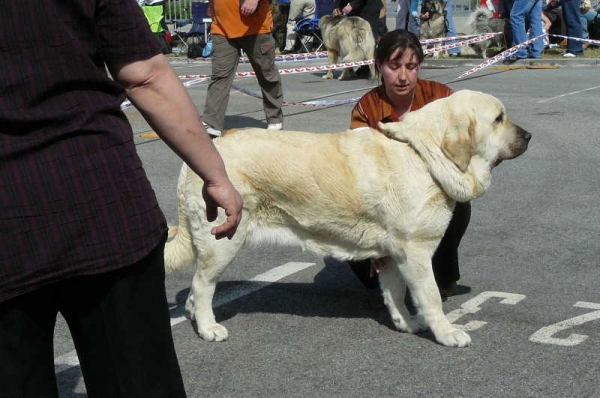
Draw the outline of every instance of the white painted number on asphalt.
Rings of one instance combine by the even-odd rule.
[[[574,304],[574,307],[594,309],[595,311],[591,312],[568,319],[558,323],[541,328],[530,336],[529,340],[533,342],[558,345],[563,346],[574,346],[579,344],[586,340],[589,336],[574,333],[564,338],[552,337],[559,332],[564,331],[594,320],[600,319],[600,304],[587,302],[582,302],[580,301]]]
[[[493,291],[486,291],[488,292],[483,292],[462,304],[460,308],[452,311],[447,314],[447,319],[457,327],[465,331],[472,331],[480,328],[487,324],[487,322],[474,320],[462,325],[454,324],[459,319],[467,314],[474,314],[481,310],[480,305],[492,298],[503,298],[500,302],[502,304],[514,305],[518,303],[526,297],[525,295]]]

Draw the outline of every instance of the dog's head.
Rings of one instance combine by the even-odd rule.
[[[498,99],[488,94],[474,91],[464,90],[455,93],[446,99],[447,107],[448,124],[442,142],[442,151],[450,159],[464,172],[473,156],[477,156],[489,163],[493,168],[503,160],[514,158],[524,153],[527,149],[531,134],[509,120],[504,106]]]
[[[325,15],[319,18],[319,20],[318,25],[321,30],[325,30],[327,28],[331,26],[333,26],[340,22],[345,18],[341,15],[339,16]]]
[[[412,143],[416,140],[422,140],[430,145],[439,145],[444,155],[449,159],[463,172],[467,169],[472,158],[476,156],[492,167],[496,166],[503,160],[514,158],[524,153],[527,149],[531,134],[510,121],[506,114],[505,108],[501,102],[491,95],[469,90],[461,90],[446,98],[435,101],[420,110],[411,113],[404,118],[408,125],[403,122],[399,123],[380,124],[380,128],[386,135]],[[421,127],[426,137],[420,137]],[[408,128],[412,126],[420,126],[416,128]]]
[[[491,95],[473,91],[464,90],[455,93],[448,97],[432,102],[421,109],[407,114],[402,122],[384,124],[380,123],[379,128],[388,137],[409,143],[419,154],[446,194],[455,200],[463,202],[474,199],[486,191],[491,181],[491,169],[504,160],[517,157],[526,151],[531,135],[508,119],[503,104]]]
[[[444,13],[443,12],[443,7],[441,2],[436,0],[426,0],[422,3],[421,10],[421,14],[429,13],[429,16],[427,19],[432,19],[435,15]]]

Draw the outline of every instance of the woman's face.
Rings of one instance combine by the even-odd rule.
[[[417,57],[412,49],[407,49],[401,58],[397,58],[400,50],[396,50],[389,59],[378,66],[379,72],[381,74],[387,93],[390,98],[397,98],[412,94],[417,84],[418,77],[420,70],[420,64]]]

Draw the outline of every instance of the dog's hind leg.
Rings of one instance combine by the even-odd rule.
[[[354,49],[350,49],[346,56],[340,62],[347,63],[354,62],[357,60],[363,60],[363,52],[359,47]],[[353,75],[353,68],[344,68],[338,80],[345,80]]]
[[[338,55],[336,51],[332,49],[328,49],[328,65],[333,65],[336,63]],[[323,77],[323,79],[332,79],[333,77],[333,70],[331,69],[327,71],[327,72]]]
[[[196,269],[186,307],[197,324],[197,331],[201,338],[207,341],[222,341],[228,339],[228,331],[224,326],[216,322],[212,306],[216,285],[221,274],[233,259],[244,241],[245,237],[243,225],[241,223],[236,233],[231,240],[223,239],[217,241],[205,231],[199,240],[194,236],[194,244],[199,254],[196,264]],[[203,232],[208,228],[205,224]]]
[[[438,343],[447,346],[464,347],[470,345],[471,340],[468,334],[452,325],[443,313],[441,298],[435,280],[431,263],[431,257],[436,245],[426,246],[422,243],[407,242],[403,248],[406,254],[406,262],[400,264],[400,271],[409,289],[423,323],[430,329]]]
[[[376,72],[375,65],[374,63],[369,65],[370,76],[369,77],[371,80],[375,80],[376,78]]]
[[[418,323],[416,319],[409,312],[405,304],[406,284],[400,272],[398,265],[389,258],[386,266],[381,269],[379,273],[379,280],[380,286],[386,307],[387,307],[395,327],[402,332],[415,333],[427,329],[424,325]]]

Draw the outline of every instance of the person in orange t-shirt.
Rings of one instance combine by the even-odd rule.
[[[212,72],[208,87],[206,100],[202,117],[208,133],[213,136],[220,136],[222,131],[231,88],[239,62],[240,50],[247,54],[262,91],[263,103],[268,129],[281,130],[283,121],[282,105],[283,101],[283,93],[280,75],[274,61],[276,44],[271,34],[273,22],[269,1],[265,0],[210,0],[210,10],[213,21],[211,27],[211,31],[213,47]]]
[[[383,36],[376,49],[375,62],[377,70],[381,76],[382,84],[365,94],[352,109],[350,127],[352,129],[369,128],[378,129],[378,122],[398,122],[407,113],[421,108],[432,101],[449,96],[453,91],[445,85],[437,82],[419,79],[420,68],[424,57],[422,48],[418,38],[413,34],[405,30],[398,29],[390,32]],[[468,292],[469,288],[457,285],[460,275],[458,261],[458,247],[469,223],[471,211],[470,203],[456,203],[452,219],[432,259],[432,265],[436,281],[442,298]],[[349,262],[350,266],[359,279],[369,288],[377,288],[376,263],[372,269],[371,259],[363,261]]]

